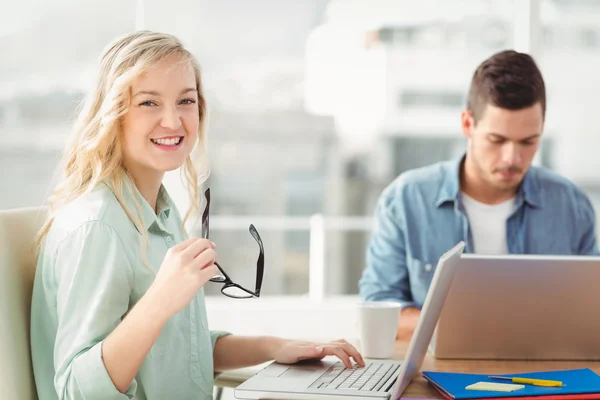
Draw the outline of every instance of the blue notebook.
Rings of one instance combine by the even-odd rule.
[[[515,397],[568,395],[600,393],[600,376],[591,370],[587,368],[585,369],[539,372],[520,374],[507,374],[503,375],[493,374],[470,374],[424,371],[423,377],[443,393],[454,399],[508,398]],[[487,378],[491,375],[506,376],[562,381],[565,386],[561,387],[544,387],[527,385],[522,389],[511,392],[477,391],[464,389],[469,385],[481,382],[510,383]]]

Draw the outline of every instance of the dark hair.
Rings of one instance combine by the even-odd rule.
[[[507,50],[495,54],[480,64],[473,75],[467,99],[467,107],[473,116],[475,123],[479,120],[488,104],[510,110],[519,110],[540,103],[542,108],[543,116],[545,116],[546,108],[546,97],[544,80],[538,67],[530,55],[511,50]]]

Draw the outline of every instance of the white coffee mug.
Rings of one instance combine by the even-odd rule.
[[[363,302],[358,304],[358,315],[359,335],[361,354],[366,358],[372,358],[383,359],[392,357],[394,353],[394,347],[397,330],[401,307],[400,303],[388,302]]]

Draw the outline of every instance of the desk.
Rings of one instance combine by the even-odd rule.
[[[554,361],[505,361],[483,360],[436,360],[428,354],[423,363],[422,370],[454,372],[495,374],[518,373],[551,370],[589,368],[600,374],[600,361],[596,362]],[[403,394],[402,397],[425,398],[440,399],[441,397],[438,392],[425,381],[421,376],[414,379]],[[215,386],[233,388],[242,383],[238,380],[227,379],[226,372],[222,378],[218,376],[215,382]],[[395,358],[399,359],[403,359],[408,346],[408,342],[396,342]]]

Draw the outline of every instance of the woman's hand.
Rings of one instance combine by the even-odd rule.
[[[192,238],[176,245],[169,249],[152,285],[147,293],[159,298],[159,303],[164,305],[167,319],[188,305],[205,283],[218,274],[218,269],[214,264],[216,256],[214,243],[206,239]]]
[[[329,355],[338,357],[348,369],[352,367],[351,357],[361,367],[365,366],[364,360],[355,347],[350,344],[345,340],[341,339],[327,343],[314,343],[295,341],[284,341],[276,350],[273,356],[275,361],[284,364],[292,364],[302,360],[319,360]]]

